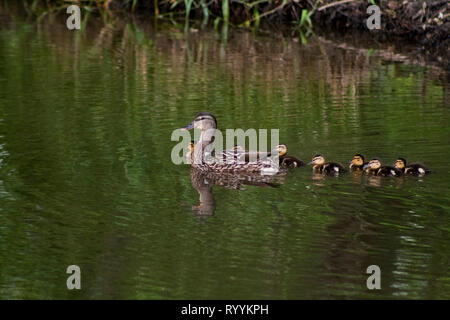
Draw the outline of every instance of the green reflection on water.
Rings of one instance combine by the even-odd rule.
[[[229,30],[227,46],[214,31],[187,33],[169,29],[156,32],[147,23],[115,21],[107,25],[91,16],[83,33],[70,33],[62,25],[43,23],[38,26],[17,20],[0,31],[0,278],[0,298],[120,298],[124,299],[193,298],[450,298],[449,251],[449,122],[448,95],[449,85],[427,69],[385,62],[382,57],[358,51],[338,49],[313,37],[305,47],[289,39],[272,39]],[[314,180],[309,167],[290,172],[278,189],[247,186],[243,192],[215,186],[211,190],[216,203],[212,215],[200,217],[189,208],[199,202],[199,194],[192,184],[188,168],[171,164],[170,155],[174,143],[169,140],[173,130],[189,122],[197,112],[207,110],[216,114],[220,128],[280,128],[280,141],[289,146],[289,153],[308,161],[315,152],[323,153],[333,160],[345,163],[358,151],[369,157],[377,156],[391,164],[398,155],[427,164],[435,173],[424,178],[390,179],[350,175]],[[66,266],[77,263],[82,269],[82,291],[66,290]],[[382,290],[375,292],[366,289],[366,268],[375,263],[382,269]]]

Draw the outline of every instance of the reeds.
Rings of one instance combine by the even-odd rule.
[[[448,41],[448,11],[446,1],[438,0],[431,0],[424,2],[420,0],[411,0],[399,1],[389,0],[383,1],[367,0],[218,0],[70,0],[26,0],[22,3],[26,10],[39,17],[48,13],[62,10],[70,4],[77,4],[88,10],[119,11],[141,13],[151,13],[155,21],[167,19],[178,26],[180,19],[184,19],[187,30],[190,19],[203,20],[202,27],[212,20],[216,30],[221,23],[257,29],[261,21],[290,23],[297,26],[298,33],[303,43],[312,32],[313,25],[334,30],[337,29],[346,30],[350,27],[354,29],[368,30],[366,26],[367,14],[367,7],[374,4],[379,5],[383,13],[382,26],[381,30],[378,34],[407,38],[425,43],[441,55],[446,53],[444,48]]]
[[[155,0],[151,1],[135,0],[80,0],[76,1],[58,0],[27,0],[24,5],[32,12],[36,12],[37,8],[52,10],[57,7],[66,6],[69,4],[77,4],[87,9],[92,9],[128,11],[133,13],[146,12],[151,11],[156,18],[170,18],[183,16],[187,20],[194,18],[200,18],[207,24],[212,16],[215,21],[219,21],[245,26],[258,26],[262,18],[269,18],[277,16],[287,15],[295,21],[300,22],[300,13],[305,9],[323,1],[321,0],[309,0],[305,1],[283,0],[236,0],[232,1],[228,0]]]

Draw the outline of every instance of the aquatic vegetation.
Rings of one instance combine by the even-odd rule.
[[[133,0],[84,0],[76,3],[88,11],[103,10],[115,12],[150,13],[157,21],[166,19],[176,24],[175,20],[184,19],[185,29],[189,30],[189,19],[202,20],[202,26],[207,25],[211,18],[216,29],[221,22],[226,25],[231,24],[242,27],[251,28],[258,28],[262,19],[271,22],[281,22],[295,26],[302,43],[306,43],[306,39],[312,34],[313,26],[317,26],[331,30],[348,30],[348,28],[364,30],[370,32],[367,28],[367,7],[371,5],[378,5],[383,14],[381,21],[382,28],[375,34],[369,34],[379,40],[394,36],[419,41],[440,58],[448,61],[446,49],[450,40],[448,36],[449,26],[447,19],[449,15],[446,5],[446,1],[436,1],[427,5],[425,2],[412,0],[402,1],[389,1],[379,2],[372,0],[363,1],[347,0],[313,0],[303,1],[281,0],[237,0],[233,1],[225,0],[155,0],[151,1]],[[67,6],[67,2],[60,0],[31,0],[24,2],[25,10],[31,14],[42,16],[52,12],[62,11]]]

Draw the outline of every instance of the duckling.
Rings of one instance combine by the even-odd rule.
[[[191,164],[193,160],[193,154],[195,145],[195,141],[193,140],[191,140],[188,146],[188,152],[186,154],[186,162],[187,164]]]
[[[407,165],[406,159],[398,157],[394,164],[394,167],[400,170],[405,174],[418,175],[422,175],[427,174],[432,172],[427,168],[421,164],[417,163],[414,163]]]
[[[390,166],[382,166],[381,161],[377,158],[372,158],[367,164],[363,166],[363,169],[366,173],[379,176],[394,176],[398,177],[402,175],[402,171],[394,167]]]
[[[312,161],[308,164],[313,164],[313,172],[318,173],[328,173],[328,174],[332,173],[336,174],[343,173],[346,171],[344,167],[341,164],[333,162],[325,162],[325,157],[320,154],[316,154],[312,159]]]
[[[304,162],[297,158],[292,156],[288,156],[287,153],[287,146],[283,144],[277,146],[278,151],[279,155],[279,165],[283,167],[291,168],[295,168],[306,165],[304,163]]]
[[[359,171],[363,170],[364,165],[368,164],[365,161],[365,160],[364,156],[360,154],[355,154],[352,159],[349,166],[350,170],[355,171]]]

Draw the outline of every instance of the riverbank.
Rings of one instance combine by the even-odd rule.
[[[261,25],[268,26],[278,30],[281,26],[289,29],[292,36],[300,36],[304,39],[310,34],[319,30],[330,33],[341,34],[358,31],[367,35],[372,41],[383,42],[409,41],[414,44],[416,48],[415,52],[422,54],[429,60],[439,64],[446,69],[450,69],[449,49],[450,45],[450,36],[449,5],[447,0],[428,0],[424,1],[408,0],[404,1],[322,0],[278,0],[272,1],[260,0],[256,1],[240,0],[167,0],[163,1],[117,0],[99,0],[95,1],[74,1],[90,11],[104,11],[112,13],[123,12],[151,19],[177,21],[188,19],[192,21],[202,21],[204,25],[210,24],[216,27],[224,23],[247,28],[257,28]],[[373,2],[379,6],[381,14],[380,29],[368,30],[366,23],[368,17],[367,8]],[[36,10],[37,3],[51,11],[61,10],[67,7],[67,2],[58,0],[54,1],[28,1],[29,11]]]
[[[449,67],[450,28],[449,15],[449,6],[448,1],[380,1],[381,17],[381,26],[380,30],[367,30],[366,21],[368,15],[366,11],[368,5],[364,2],[353,2],[338,5],[335,9],[331,7],[325,10],[319,11],[314,16],[315,23],[325,28],[332,30],[358,29],[365,31],[377,41],[394,41],[398,39],[406,40],[417,43],[417,47],[426,55],[433,58],[448,69]]]

